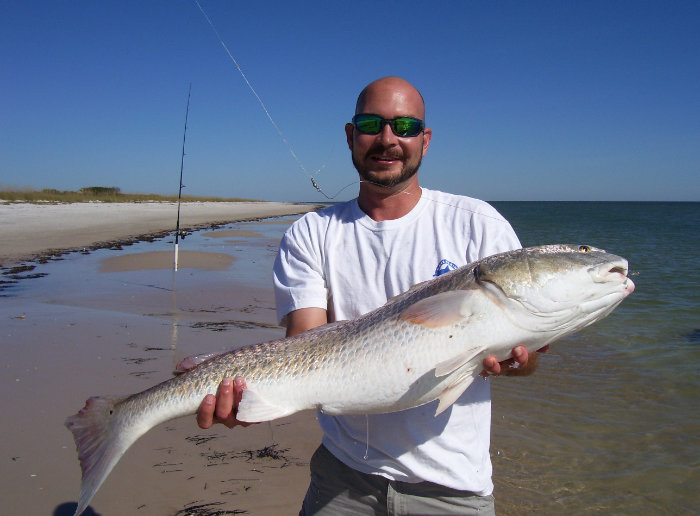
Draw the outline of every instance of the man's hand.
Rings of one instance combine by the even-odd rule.
[[[234,379],[226,378],[220,384],[217,395],[209,394],[203,400],[197,412],[196,419],[200,428],[207,429],[213,425],[219,423],[231,428],[239,425],[248,426],[250,423],[241,422],[236,419],[238,405],[241,400],[244,388],[246,387],[245,380],[239,376]]]
[[[196,416],[197,423],[201,429],[207,429],[216,424],[223,424],[230,428],[240,425],[248,427],[251,423],[240,422],[236,418],[237,408],[242,396],[245,386],[245,381],[241,376],[234,379],[226,378],[220,384],[217,395],[208,394],[201,403]],[[290,312],[287,316],[287,336],[291,336],[328,322],[326,310],[318,308],[305,308]]]
[[[532,374],[536,368],[538,363],[538,353],[542,353],[548,351],[548,345],[536,351],[538,352],[531,355],[524,346],[516,346],[512,352],[513,358],[498,362],[495,356],[491,355],[486,357],[483,361],[484,369],[481,374],[483,376],[497,375],[514,376],[526,376]]]

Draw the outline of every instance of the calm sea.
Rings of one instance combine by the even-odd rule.
[[[552,243],[588,244],[627,258],[637,289],[606,319],[573,336],[552,345],[534,376],[525,379],[503,378],[494,380],[494,405],[492,443],[497,506],[501,514],[700,514],[700,271],[700,203],[588,202],[497,202],[492,204],[512,223],[524,246]]]
[[[494,378],[492,450],[498,514],[502,515],[649,514],[700,514],[700,203],[572,202],[495,202],[496,208],[512,223],[524,246],[558,243],[588,244],[628,258],[637,290],[606,319],[554,345],[542,356],[537,373],[529,378]],[[17,304],[24,299],[50,299],[59,292],[64,296],[80,282],[80,289],[127,295],[167,292],[171,281],[170,271],[148,271],[127,276],[97,273],[100,259],[116,254],[172,248],[169,239],[153,242],[142,242],[122,251],[105,249],[86,256],[77,254],[38,267],[32,272],[49,276],[23,281],[5,291],[6,301]],[[187,237],[180,249],[226,252],[237,257],[230,271],[184,270],[178,278],[178,285],[225,285],[229,296],[239,281],[268,288],[277,242],[290,219],[271,223],[230,225],[227,229],[247,228],[256,234],[232,239],[211,239],[198,232]]]

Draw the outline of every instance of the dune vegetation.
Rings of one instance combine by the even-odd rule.
[[[0,189],[0,201],[10,202],[53,203],[100,202],[172,202],[177,201],[177,195],[166,196],[158,194],[125,193],[118,187],[91,186],[82,188],[76,191],[51,189],[13,188]],[[197,196],[183,195],[182,202],[231,202],[256,201],[252,199]]]

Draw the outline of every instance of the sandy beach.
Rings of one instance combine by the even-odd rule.
[[[51,255],[69,250],[108,245],[120,241],[138,240],[146,236],[162,235],[175,229],[177,214],[177,204],[169,202],[113,203],[90,202],[86,203],[54,204],[0,203],[0,266],[6,266],[41,255]],[[314,206],[275,202],[187,202],[181,204],[180,229],[187,230],[236,221],[302,213],[312,210]]]
[[[277,325],[269,274],[281,233],[296,217],[236,223],[219,229],[191,232],[181,244],[181,270],[172,272],[172,237],[149,239],[123,247],[99,248],[101,243],[167,232],[173,220],[172,206],[147,204],[115,205],[0,205],[0,236],[4,264],[16,264],[20,258],[42,257],[54,249],[67,250],[91,247],[89,251],[69,253],[31,262],[32,271],[4,275],[0,294],[1,342],[8,359],[0,370],[0,398],[5,415],[0,422],[3,467],[0,471],[1,513],[73,515],[80,484],[80,471],[72,436],[63,424],[66,417],[78,411],[91,395],[136,393],[171,377],[174,365],[184,357],[205,352],[220,351],[281,337],[284,330]],[[85,512],[87,516],[132,514],[198,516],[242,513],[260,515],[296,514],[308,484],[308,462],[321,437],[314,412],[306,412],[265,424],[230,430],[220,425],[207,431],[199,429],[193,417],[174,420],[151,430],[127,452]],[[311,207],[277,203],[189,203],[183,206],[183,227],[208,227],[237,219],[253,219],[307,211]]]

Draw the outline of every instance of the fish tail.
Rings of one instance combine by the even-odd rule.
[[[89,503],[104,480],[126,450],[138,436],[129,440],[129,432],[125,432],[121,429],[123,425],[117,406],[125,397],[90,397],[83,408],[76,414],[67,418],[64,425],[72,432],[76,445],[82,472],[82,478],[79,501],[74,516],[78,516],[87,508]]]

